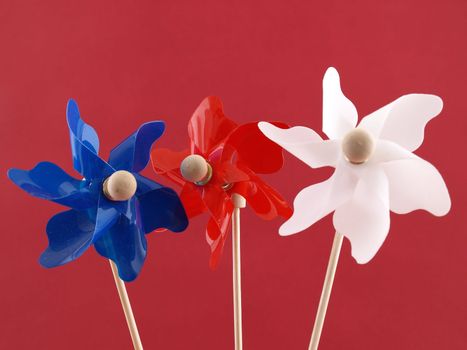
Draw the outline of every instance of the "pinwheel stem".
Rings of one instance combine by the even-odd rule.
[[[119,278],[117,267],[113,261],[109,260],[111,267],[113,275],[120,299],[123,309],[129,330],[132,339],[133,345],[135,350],[143,350],[143,348],[134,316],[124,282]]]
[[[232,197],[234,208],[232,223],[232,245],[233,267],[233,294],[234,316],[234,328],[235,350],[242,350],[243,346],[242,339],[242,313],[241,290],[241,264],[240,241],[240,208],[244,208],[246,205],[246,199],[236,193]]]
[[[331,292],[338,262],[341,248],[343,240],[343,235],[337,232],[336,231],[331,251],[327,269],[323,287],[321,296],[312,333],[311,339],[310,341],[309,350],[317,350],[319,343],[324,323],[324,321]]]

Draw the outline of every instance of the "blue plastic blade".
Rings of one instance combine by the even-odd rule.
[[[111,166],[101,159],[98,155],[99,142],[97,134],[94,129],[83,121],[80,117],[78,107],[75,101],[70,99],[67,106],[67,120],[70,133],[70,137],[73,159],[73,165],[76,170],[87,179],[103,178],[109,176],[114,171]]]
[[[95,228],[93,236],[93,242],[97,241],[104,234],[116,223],[119,218],[121,213],[119,211],[113,204],[119,202],[110,202],[101,191],[99,196],[99,200],[97,209],[97,213],[95,219]]]
[[[148,178],[136,173],[132,174],[135,176],[137,183],[136,197],[143,195],[147,192],[165,187],[161,185]]]
[[[165,127],[164,121],[153,121],[141,125],[139,129],[112,150],[109,159],[109,164],[117,170],[125,170],[136,173],[142,171],[148,163],[150,158],[150,151],[153,143],[163,134]]]
[[[175,232],[180,232],[185,230],[188,225],[188,220],[183,206],[176,192],[168,187],[163,187],[161,188],[150,191],[138,197],[139,207],[143,227],[145,232],[149,233],[159,228],[165,228]]]
[[[73,129],[76,137],[85,146],[94,153],[98,155],[99,149],[99,139],[97,133],[93,127],[87,124],[82,121],[77,103],[73,99],[69,99],[67,106],[67,117],[69,124],[70,129]]]
[[[109,200],[104,194],[102,190],[100,190],[99,201],[99,206],[105,208],[114,210],[120,214],[125,215],[129,220],[133,220],[135,216],[135,206],[134,208],[136,198],[134,196],[128,200],[124,201],[117,201]]]
[[[128,282],[134,280],[139,274],[145,261],[147,250],[147,245],[144,233],[138,221],[132,222],[122,214],[116,224],[110,230],[94,243],[95,248],[98,253],[104,257],[110,259],[115,262],[121,279]]]
[[[97,204],[97,197],[89,190],[87,181],[75,179],[64,172],[61,168],[54,164],[49,162],[41,162],[31,170],[10,169],[7,176],[19,187],[31,195],[39,198],[49,200],[78,210],[87,209]]]
[[[47,225],[47,232],[49,245],[40,258],[40,264],[45,267],[50,268],[62,265],[72,261],[76,259],[82,255],[92,243],[95,225],[91,214],[87,211],[68,210],[57,214],[50,219]]]

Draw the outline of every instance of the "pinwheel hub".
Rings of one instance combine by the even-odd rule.
[[[366,162],[370,158],[374,151],[374,141],[372,136],[366,131],[360,128],[356,128],[351,131],[347,133],[344,137],[342,141],[342,150],[346,158],[350,163],[355,164],[361,164]]]
[[[133,197],[136,192],[137,187],[137,183],[135,178],[133,174],[127,171],[121,170],[115,172],[104,181],[103,186],[103,191],[105,195],[109,200],[116,201],[126,201]]]
[[[205,158],[199,155],[194,154],[186,157],[182,162],[180,166],[180,171],[184,179],[191,182],[195,183],[197,185],[202,186],[206,184],[211,180],[212,176],[212,168]]]

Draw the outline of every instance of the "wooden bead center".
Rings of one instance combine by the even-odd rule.
[[[194,154],[187,157],[183,160],[180,166],[180,171],[182,175],[185,180],[189,181],[201,186],[207,184],[210,180],[212,176],[212,169],[210,165],[202,156]]]
[[[348,161],[353,164],[361,164],[366,162],[370,158],[374,151],[374,141],[371,135],[366,131],[360,128],[356,128],[346,134],[342,141],[342,149],[345,156]]]
[[[133,197],[136,192],[137,187],[137,183],[134,175],[127,171],[121,170],[115,172],[104,181],[103,186],[103,191],[105,195],[109,200],[116,201],[126,201]]]

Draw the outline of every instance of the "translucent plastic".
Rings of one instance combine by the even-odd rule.
[[[145,235],[155,230],[168,229],[174,232],[181,232],[188,226],[188,220],[181,201],[174,191],[138,174],[148,164],[151,146],[164,131],[164,122],[156,121],[144,124],[134,133],[112,150],[108,163],[98,156],[99,144],[97,133],[80,118],[78,107],[74,101],[70,100],[67,107],[67,118],[70,134],[74,168],[85,178],[81,180],[72,178],[57,166],[47,162],[40,163],[31,170],[10,169],[8,175],[13,182],[31,195],[67,206],[73,209],[55,215],[49,221],[46,228],[49,245],[40,258],[40,263],[46,267],[55,267],[77,259],[93,244],[99,254],[114,261],[117,265],[120,277],[126,281],[134,280],[140,272],[146,256],[147,247]],[[111,201],[103,194],[102,183],[116,170],[126,170],[132,172],[137,182],[137,192],[129,201]]]
[[[98,204],[95,196],[91,191],[89,187],[89,181],[85,180],[78,180],[71,177],[55,164],[48,162],[42,162],[37,165],[32,170],[28,171],[17,169],[11,169],[8,174],[11,179],[21,188],[25,191],[36,197],[48,200],[79,210],[86,209]]]
[[[70,140],[73,159],[73,163],[75,170],[79,172],[86,180],[90,181],[111,175],[114,170],[111,166],[104,161],[98,156],[99,144],[98,136],[94,129],[83,121],[80,117],[78,106],[74,100],[69,100],[67,107],[67,119],[70,135]]]
[[[323,132],[331,139],[337,139],[342,138],[345,134],[356,126],[358,119],[357,111],[353,103],[342,93],[339,75],[336,69],[332,67],[329,67],[326,72],[323,79]]]
[[[424,94],[411,94],[402,96],[391,103],[363,118],[358,127],[363,128],[370,132],[378,138],[394,142],[412,152],[419,148],[423,142],[424,136],[424,131],[426,124],[440,113],[443,107],[443,103],[440,97],[434,95]]]
[[[280,227],[279,233],[284,236],[293,234],[304,230],[332,212],[341,205],[350,200],[358,180],[355,176],[349,176],[342,168],[337,168],[333,175],[325,181],[306,187],[299,192],[295,198],[294,203],[294,211],[292,217]]]
[[[451,204],[449,198],[448,190],[440,173],[432,164],[418,157],[410,159],[388,162],[381,164],[390,184],[389,191],[390,207],[392,211],[400,214],[404,214],[419,209],[425,210],[436,216],[444,216],[449,210]]]
[[[370,167],[368,171],[364,172],[355,186],[353,193],[349,200],[336,208],[333,219],[333,222],[337,232],[343,232],[350,241],[352,249],[352,255],[358,263],[363,264],[368,262],[373,258],[380,248],[388,234],[390,226],[390,220],[388,182],[387,178],[383,170],[379,167]]]
[[[406,213],[418,209],[423,209],[439,216],[444,215],[449,211],[451,204],[447,188],[439,172],[429,163],[410,153],[420,146],[423,140],[425,124],[442,110],[442,102],[439,97],[432,95],[413,94],[403,96],[388,105],[365,117],[357,127],[365,129],[373,136],[375,143],[374,153],[364,164],[352,164],[343,157],[341,140],[344,135],[356,126],[357,114],[355,107],[342,93],[338,73],[333,67],[326,72],[323,82],[323,130],[331,140],[322,140],[320,136],[312,130],[301,126],[288,129],[279,128],[269,123],[263,122],[259,123],[260,130],[270,139],[312,167],[332,166],[337,169],[328,180],[305,188],[299,192],[294,201],[294,212],[291,218],[280,227],[281,235],[287,235],[303,231],[320,219],[334,211],[333,221],[336,230],[350,240],[352,247],[352,255],[358,263],[366,263],[372,259],[383,243],[389,231],[390,223],[390,210],[399,213]]]
[[[195,111],[188,125],[188,133],[190,140],[190,149],[180,152],[176,152],[165,149],[153,149],[151,156],[153,165],[156,172],[163,175],[182,186],[182,190],[180,195],[188,216],[192,217],[204,213],[208,213],[210,217],[207,224],[206,237],[212,252],[210,262],[211,268],[215,268],[219,262],[227,235],[233,209],[231,197],[232,193],[238,193],[245,197],[250,207],[261,217],[265,219],[273,219],[279,215],[288,218],[291,214],[291,209],[285,201],[276,191],[261,180],[256,174],[263,173],[272,173],[278,171],[283,165],[282,148],[265,138],[258,128],[257,123],[250,123],[239,126],[225,116],[221,101],[215,97],[207,97]],[[181,175],[179,167],[182,160],[190,154],[198,154],[204,157],[212,167],[212,178],[207,184],[200,186],[185,181]],[[283,123],[275,123],[279,126],[286,127]]]
[[[288,129],[279,128],[271,123],[261,122],[258,125],[260,130],[268,137],[272,139],[279,145],[311,167],[316,168],[331,166],[335,167],[340,156],[341,146],[339,140],[327,140],[323,141],[321,137],[313,130],[305,127],[299,126]]]

